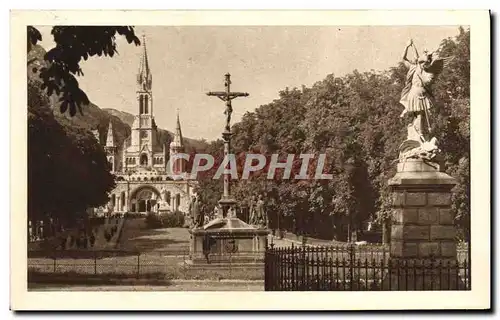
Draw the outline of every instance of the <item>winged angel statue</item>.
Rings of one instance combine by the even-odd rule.
[[[405,49],[403,55],[403,60],[409,69],[407,73],[405,85],[402,92],[400,102],[404,107],[401,118],[408,114],[412,116],[412,122],[408,126],[408,139],[400,146],[400,161],[410,158],[421,158],[425,160],[432,160],[439,152],[436,137],[429,140],[425,137],[430,133],[431,129],[430,119],[434,106],[434,98],[431,89],[431,87],[435,79],[442,71],[452,59],[454,57],[440,57],[438,52],[431,52],[424,50],[422,55],[420,56],[412,40],[410,40]],[[408,59],[407,55],[411,46],[414,49],[415,57],[413,61]]]

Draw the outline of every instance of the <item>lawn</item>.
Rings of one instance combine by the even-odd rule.
[[[212,280],[225,279],[235,279],[258,280],[264,278],[264,269],[246,269],[229,263],[218,268],[212,268],[200,270],[190,268],[188,264],[190,235],[188,229],[180,228],[146,229],[145,219],[127,219],[124,224],[121,236],[117,245],[117,250],[103,252],[90,250],[82,254],[82,252],[58,251],[57,256],[37,255],[29,255],[28,265],[30,272],[41,272],[47,274],[63,274],[72,273],[73,278],[83,274],[117,278],[132,278],[155,277],[165,279],[208,279]],[[380,246],[361,246],[355,250],[354,259],[362,264],[375,262],[386,261],[389,256],[387,248]],[[312,247],[307,257],[324,258],[325,254],[334,260],[339,259],[333,266],[340,266],[350,260],[349,251],[345,249],[337,250],[333,249],[316,252]],[[292,243],[288,240],[273,239],[275,247],[289,247]],[[459,259],[462,263],[463,258],[459,253]],[[285,256],[289,255],[284,251]]]
[[[189,249],[189,243],[190,235],[187,228],[173,228],[151,229],[146,229],[145,219],[129,219],[125,221],[121,238],[118,247],[120,250],[131,251],[137,251],[143,253],[157,252],[174,253],[188,253]]]
[[[263,269],[250,271],[240,267],[234,267],[229,264],[222,270],[195,270],[188,267],[190,234],[186,228],[147,229],[143,219],[127,219],[124,224],[117,250],[102,252],[95,252],[89,251],[84,254],[80,252],[61,251],[54,257],[31,255],[28,261],[28,268],[32,272],[55,273],[60,274],[69,273],[95,275],[104,275],[124,277],[140,277],[161,274],[164,279],[245,279],[254,280],[263,279]]]

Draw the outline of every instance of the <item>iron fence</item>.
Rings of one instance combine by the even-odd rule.
[[[253,268],[249,269],[247,264],[240,264],[241,259],[247,261],[252,252],[228,252],[224,256],[209,254],[206,262],[204,256],[201,257],[201,263],[192,264],[192,258],[188,249],[173,249],[167,250],[143,252],[120,250],[54,250],[50,251],[38,250],[28,250],[28,275],[56,276],[61,275],[75,277],[73,278],[92,276],[118,278],[148,278],[155,277],[159,279],[237,279],[264,280],[263,255]]]
[[[470,274],[469,261],[467,252],[459,251],[456,259],[407,259],[401,260],[389,258],[389,254],[386,247],[381,246],[377,248],[373,246],[367,247],[350,245],[337,247],[333,246],[312,247],[308,246],[279,248],[268,248],[265,255],[265,291],[358,291],[367,290],[371,291],[394,290],[470,290]]]

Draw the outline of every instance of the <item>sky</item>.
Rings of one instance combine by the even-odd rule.
[[[161,128],[174,131],[177,111],[180,117],[183,135],[190,138],[212,140],[220,138],[225,123],[224,104],[219,98],[206,96],[206,91],[224,91],[224,74],[231,73],[231,91],[249,92],[249,96],[233,100],[233,110],[232,123],[239,121],[244,113],[278,98],[278,92],[288,87],[312,86],[315,82],[323,80],[328,74],[345,75],[356,69],[361,72],[373,70],[379,71],[388,69],[398,63],[408,40],[412,38],[420,53],[423,49],[436,50],[443,39],[456,36],[458,32],[458,26],[365,26],[361,27],[327,26],[323,27],[311,26],[179,26],[139,26],[134,29],[138,36],[145,35],[149,61],[153,77],[153,106],[156,123]],[[80,63],[85,76],[78,78],[80,85],[92,102],[101,108],[112,108],[134,114],[138,114],[138,104],[136,96],[136,80],[142,48],[126,42],[123,37],[117,37],[118,54],[113,57],[96,57]],[[54,46],[49,26],[38,27],[42,34],[42,45],[46,50]]]

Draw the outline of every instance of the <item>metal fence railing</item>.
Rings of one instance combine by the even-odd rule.
[[[42,277],[47,281],[54,276],[72,279],[111,278],[115,279],[130,278],[175,279],[229,279],[264,280],[266,290],[271,291],[302,290],[397,290],[432,290],[454,288],[470,290],[470,267],[467,250],[458,250],[457,259],[429,261],[413,260],[398,261],[390,258],[389,248],[383,245],[302,246],[293,246],[285,248],[269,247],[261,258],[256,258],[253,252],[227,252],[222,255],[212,254],[197,256],[195,265],[188,248],[172,248],[168,250],[142,252],[118,250],[28,250],[28,281],[37,281]]]
[[[172,249],[168,250],[144,252],[116,250],[58,250],[48,251],[36,250],[28,251],[28,275],[42,276],[55,275],[76,277],[91,276],[118,278],[145,278],[190,279],[212,279],[216,278],[262,280],[264,279],[263,254],[259,260],[252,252],[228,252],[223,256],[214,254],[198,257],[199,264],[193,265],[189,250]],[[248,265],[254,258],[255,266],[249,270]]]
[[[333,246],[315,247],[306,246],[279,248],[270,248],[266,251],[265,260],[265,291],[308,291],[327,290],[331,291],[390,290],[470,290],[470,266],[467,252],[458,252],[457,259],[407,259],[403,260],[389,259],[389,253],[386,247],[346,245],[337,247]]]

